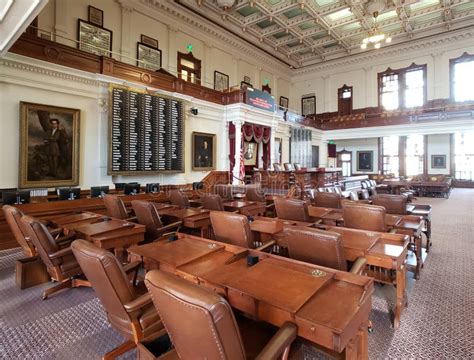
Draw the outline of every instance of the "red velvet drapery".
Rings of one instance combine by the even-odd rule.
[[[245,123],[242,127],[242,136],[245,141],[254,141],[257,143],[263,142],[263,153],[262,158],[263,164],[263,168],[266,169],[270,166],[271,158],[270,140],[271,138],[271,128],[265,126],[249,123]],[[232,180],[232,172],[235,165],[235,125],[231,123],[229,125],[229,145],[230,149],[229,153],[230,169],[230,177]]]

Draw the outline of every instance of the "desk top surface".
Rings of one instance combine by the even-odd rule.
[[[93,221],[93,220],[101,218],[102,216],[103,215],[91,212],[83,212],[78,214],[66,215],[52,220],[53,223],[59,227],[63,227],[76,223],[78,223],[90,220]]]
[[[137,224],[117,219],[110,219],[112,220],[97,222],[99,223],[89,224],[78,227],[75,229],[76,233],[89,237],[97,235],[101,235],[108,232],[124,229],[141,228],[145,228],[144,225]]]
[[[232,201],[228,201],[223,203],[224,207],[239,208],[240,208],[255,204],[255,202],[249,201],[239,200],[236,200]]]
[[[169,208],[159,209],[158,212],[160,216],[168,216],[176,218],[181,220],[188,217],[200,214],[208,214],[209,210],[193,208],[187,208],[167,207]]]
[[[362,305],[367,304],[373,291],[373,280],[369,278],[280,257],[257,251],[242,248],[185,234],[179,234],[180,238],[172,242],[162,241],[128,249],[130,253],[152,259],[159,263],[175,267],[175,272],[194,276],[207,282],[233,290],[307,321],[317,323],[326,326],[339,333],[347,329]],[[246,258],[248,254],[260,257],[257,265],[249,266]],[[266,321],[272,321],[272,317],[266,318],[267,314],[256,311],[255,315]],[[232,305],[232,299],[228,298]]]

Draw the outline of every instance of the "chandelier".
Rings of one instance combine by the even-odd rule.
[[[369,36],[363,39],[361,45],[361,49],[367,49],[369,45],[373,46],[373,48],[378,49],[381,47],[382,42],[389,43],[393,40],[390,36],[387,36],[378,28],[376,19],[377,19],[378,14],[376,11],[373,15],[374,19],[374,24],[373,28],[369,31]]]
[[[373,16],[373,28],[367,32],[369,36],[363,39],[361,45],[361,49],[365,50],[370,46],[376,49],[379,49],[384,40],[386,44],[391,42],[391,37],[387,36],[378,28],[377,23],[377,18],[380,12],[384,10],[386,6],[385,0],[369,0],[366,5],[366,11]]]
[[[235,4],[235,0],[217,0],[217,5],[222,8],[226,11]]]

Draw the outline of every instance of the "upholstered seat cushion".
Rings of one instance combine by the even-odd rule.
[[[65,277],[69,277],[78,275],[82,274],[82,271],[79,265],[73,255],[72,254],[62,258],[62,262],[60,266],[60,268],[63,273]]]

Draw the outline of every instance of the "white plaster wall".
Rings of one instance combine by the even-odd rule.
[[[427,150],[428,172],[430,174],[450,174],[450,134],[439,134],[437,135],[429,135],[427,138]],[[432,164],[431,159],[432,155],[446,155],[446,169],[432,168]]]
[[[343,150],[352,151],[352,174],[371,173],[378,173],[378,138],[368,138],[365,139],[340,140],[336,141],[336,151],[338,152]],[[373,172],[363,172],[357,171],[357,151],[373,151]]]

